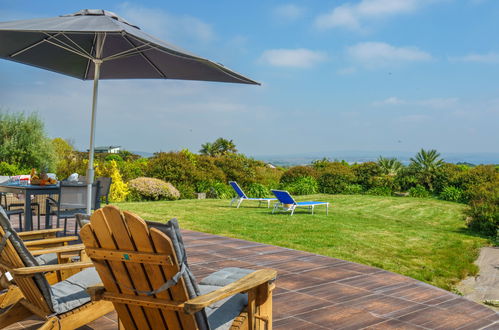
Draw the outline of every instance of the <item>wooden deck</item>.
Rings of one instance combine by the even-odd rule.
[[[300,251],[197,232],[184,230],[183,235],[187,248],[189,265],[198,279],[224,267],[241,267],[253,269],[272,268],[278,270],[277,288],[274,292],[274,329],[482,329],[499,329],[499,314],[488,308],[446,291],[413,279],[372,267]],[[79,329],[117,329],[116,314],[111,313]],[[13,325],[7,329],[35,329],[39,321],[32,319]]]

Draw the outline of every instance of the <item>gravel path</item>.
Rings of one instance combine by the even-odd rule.
[[[476,302],[482,303],[489,302],[488,306],[499,312],[499,247],[486,247],[481,249],[479,257],[476,262],[480,269],[479,274],[475,277],[468,277],[459,284],[457,288],[467,298]],[[490,306],[490,303],[498,305]]]

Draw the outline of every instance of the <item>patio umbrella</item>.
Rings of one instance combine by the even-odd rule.
[[[92,184],[94,180],[94,172],[93,168],[95,128],[97,108],[98,86],[99,79],[120,79],[147,78],[193,80],[253,84],[258,83],[230,70],[222,65],[200,57],[153,37],[111,12],[103,10],[90,10],[86,9],[73,14],[50,18],[0,22],[0,58],[27,64],[85,80],[94,80],[88,169],[87,173],[88,195],[87,213],[90,213]]]

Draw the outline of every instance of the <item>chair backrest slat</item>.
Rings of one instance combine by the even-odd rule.
[[[247,198],[247,197],[243,191],[237,183],[238,182],[233,181],[229,181],[229,183],[236,192],[240,198]]]
[[[276,197],[282,204],[296,204],[295,200],[293,198],[289,193],[289,192],[281,190],[271,190],[272,192]]]

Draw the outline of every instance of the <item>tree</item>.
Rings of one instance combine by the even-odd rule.
[[[55,163],[56,159],[51,141],[46,135],[43,122],[35,113],[28,115],[21,113],[0,113],[0,159],[5,162],[15,165],[22,169],[36,168],[43,170],[53,171],[55,167]]]
[[[199,152],[204,155],[211,156],[215,156],[215,149],[213,143],[208,142],[206,143],[201,145],[201,148]]]
[[[212,156],[214,157],[226,155],[233,154],[237,153],[237,150],[233,140],[225,139],[221,137],[217,139],[212,143],[208,142],[201,145],[200,153],[204,155]]]
[[[433,182],[437,174],[438,169],[445,163],[436,150],[427,150],[421,149],[414,158],[411,158],[411,165],[415,170],[419,177],[422,183],[431,191],[433,191]]]
[[[378,160],[378,164],[383,174],[392,176],[396,176],[403,166],[402,163],[395,158],[385,158],[381,156],[380,156]]]

